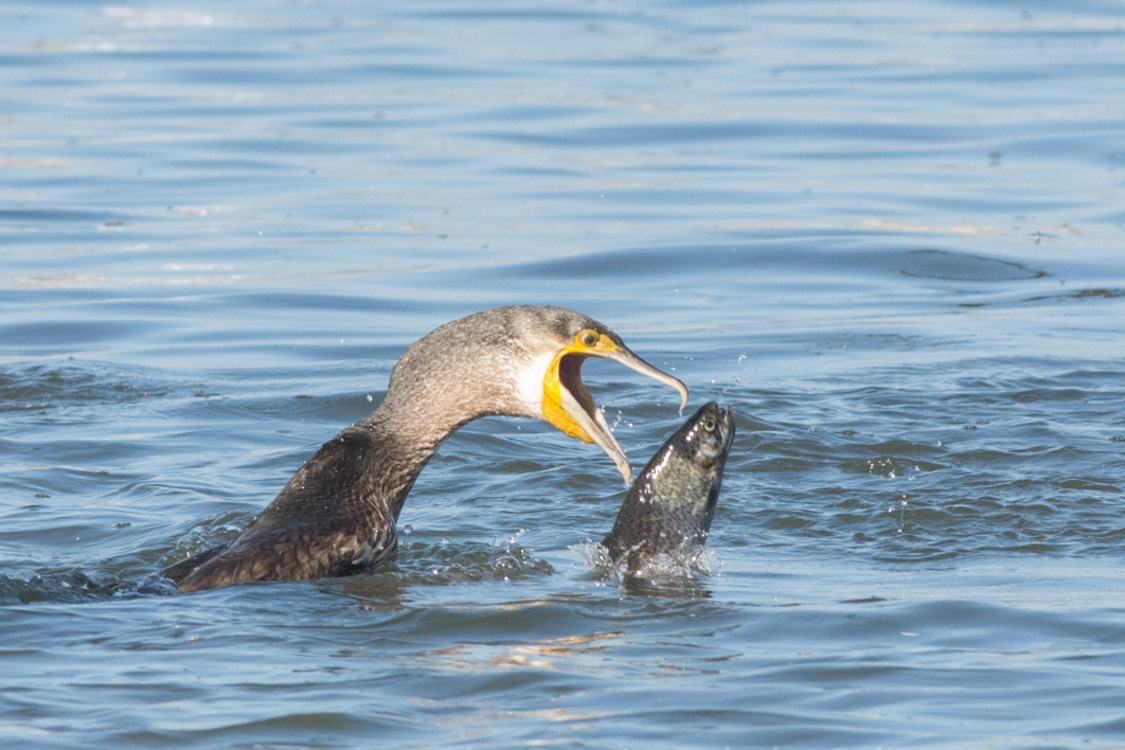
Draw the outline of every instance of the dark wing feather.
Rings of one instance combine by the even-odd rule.
[[[322,577],[344,575],[393,561],[396,544],[394,511],[402,504],[387,501],[410,487],[385,487],[386,472],[372,471],[372,464],[381,462],[386,452],[366,429],[352,427],[328,442],[300,469],[269,507],[231,544],[206,551],[166,569],[162,574],[172,579],[183,592],[205,590],[244,581],[271,580],[308,580]]]
[[[171,580],[178,585],[186,577],[199,567],[224,551],[229,547],[226,543],[202,551],[168,567],[162,570],[160,575]]]

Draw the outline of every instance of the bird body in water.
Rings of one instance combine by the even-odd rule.
[[[602,543],[615,565],[624,560],[626,574],[639,574],[656,555],[673,555],[687,557],[704,546],[708,536],[721,485],[723,471],[735,431],[732,410],[709,401],[677,430],[656,453],[632,485],[620,510],[612,530]]]
[[[617,335],[600,323],[563,307],[511,306],[483,311],[445,324],[413,344],[393,368],[384,399],[374,412],[325,443],[296,473],[272,503],[233,542],[201,552],[161,571],[182,592],[201,591],[250,580],[303,580],[351,574],[393,562],[397,548],[395,526],[406,497],[422,469],[448,435],[475,418],[498,415],[544,419],[569,436],[598,444],[613,460],[627,481],[632,476],[628,461],[579,376],[582,362],[591,356],[616,361],[677,390],[685,406],[688,390],[679,380],[651,366],[629,350]]]

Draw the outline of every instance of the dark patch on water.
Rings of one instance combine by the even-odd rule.
[[[145,398],[166,396],[169,385],[154,380],[150,377],[112,366],[87,361],[73,364],[60,363],[0,366],[0,412],[39,411],[55,409],[76,405],[127,403]]]
[[[935,249],[911,250],[906,257],[910,264],[901,269],[900,273],[905,276],[952,281],[998,282],[1037,279],[1049,276],[1046,271],[1033,268],[1019,262]]]
[[[16,578],[0,574],[0,604],[5,605],[49,602],[56,603],[70,603],[90,601],[107,598],[116,591],[116,584],[97,583],[86,574],[80,571],[69,571],[60,573],[34,574],[26,579]]]

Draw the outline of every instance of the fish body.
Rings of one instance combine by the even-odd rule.
[[[637,574],[655,555],[689,555],[703,547],[708,536],[721,485],[723,470],[735,432],[732,409],[709,402],[702,407],[675,432],[656,453],[631,487],[621,507],[612,530],[602,543],[615,565],[625,560],[627,574]]]

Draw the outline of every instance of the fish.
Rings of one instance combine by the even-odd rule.
[[[676,560],[689,560],[706,544],[720,491],[724,468],[735,434],[733,411],[712,401],[703,406],[667,439],[630,487],[611,531],[601,543],[616,568],[624,562],[626,575],[640,575],[657,556],[670,556]]]

